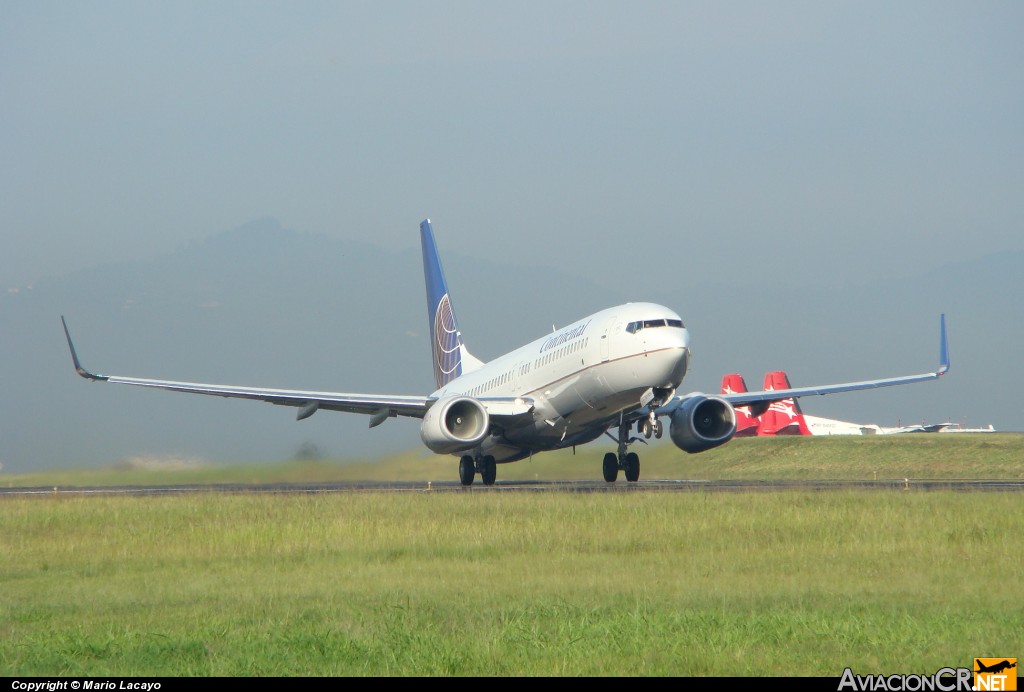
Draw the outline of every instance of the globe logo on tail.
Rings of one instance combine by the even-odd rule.
[[[461,366],[460,339],[451,307],[448,294],[444,294],[435,312],[434,325],[434,340],[433,345],[435,382],[439,389],[454,379],[461,375]]]

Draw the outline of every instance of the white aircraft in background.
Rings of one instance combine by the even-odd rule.
[[[605,481],[615,482],[621,469],[629,482],[640,479],[639,455],[627,450],[633,442],[663,434],[662,418],[670,420],[669,436],[685,452],[699,453],[730,441],[737,429],[735,406],[748,407],[756,418],[773,403],[797,397],[861,390],[935,380],[949,369],[944,315],[940,319],[940,365],[937,371],[922,374],[831,385],[717,395],[698,393],[678,394],[690,361],[690,336],[678,313],[653,303],[629,303],[600,311],[486,363],[472,356],[463,342],[439,259],[429,218],[420,225],[436,391],[425,395],[382,395],[272,389],[170,381],[92,373],[82,368],[63,317],[65,333],[76,372],[90,380],[206,395],[251,399],[298,408],[298,421],[324,410],[369,414],[371,428],[394,416],[421,418],[421,440],[433,453],[458,455],[460,483],[471,486],[478,472],[486,486],[496,482],[496,464],[519,460],[539,452],[583,444],[607,434],[616,445],[616,451],[605,453],[602,466]]]

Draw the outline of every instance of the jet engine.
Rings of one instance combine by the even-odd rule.
[[[735,412],[731,404],[721,398],[702,394],[695,394],[685,399],[671,415],[670,436],[674,443],[680,448],[689,453],[697,453],[711,449],[727,442],[732,438],[736,430],[736,421]]]
[[[485,407],[474,398],[462,396],[451,396],[439,400],[429,408],[423,418],[420,431],[423,443],[432,451],[439,454],[455,453],[473,448],[483,441],[489,431],[489,415]]]

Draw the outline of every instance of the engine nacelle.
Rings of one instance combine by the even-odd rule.
[[[485,407],[474,398],[462,396],[451,396],[439,400],[428,409],[421,424],[421,438],[426,447],[438,454],[455,453],[473,448],[483,441],[489,431],[489,415]]]
[[[671,415],[670,437],[679,448],[689,453],[697,453],[711,449],[727,442],[732,438],[736,430],[736,418],[734,409],[731,404],[719,397],[700,394],[694,394],[686,399]]]

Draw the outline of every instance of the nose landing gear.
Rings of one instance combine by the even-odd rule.
[[[662,422],[656,418],[653,409],[648,418],[638,419],[637,426],[637,433],[643,435],[646,439],[650,439],[653,435],[656,439],[660,439],[663,434],[663,429]]]

